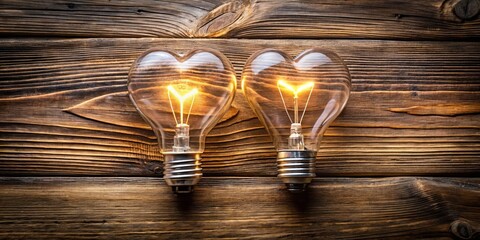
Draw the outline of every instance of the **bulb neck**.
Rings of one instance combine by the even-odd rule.
[[[168,186],[171,186],[174,193],[189,193],[193,191],[193,186],[197,184],[200,180],[202,176],[201,159],[200,153],[187,153],[167,152],[163,153],[164,157],[164,179]]]
[[[299,150],[303,150],[305,149],[304,138],[302,134],[302,127],[300,123],[292,123],[291,126],[290,131],[291,129],[290,133],[289,140],[288,138],[289,149]]]
[[[288,190],[292,192],[298,192],[305,191],[308,185],[316,175],[315,174],[316,151],[302,150],[278,150],[277,160],[278,176],[286,185]]]
[[[189,125],[187,124],[177,124],[175,130],[174,143],[173,148],[173,152],[187,152],[190,150],[189,143]]]

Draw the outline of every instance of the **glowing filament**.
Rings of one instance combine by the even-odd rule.
[[[287,115],[292,123],[301,123],[303,119],[305,113],[313,90],[314,84],[313,82],[308,82],[297,87],[296,88],[282,80],[277,81],[277,87],[278,89],[287,114]],[[283,88],[289,91],[293,94],[294,108],[294,118],[293,122],[288,112],[288,109],[286,105],[285,100],[283,96],[281,88]],[[309,89],[310,90],[301,118],[299,119],[298,101],[299,95],[302,92]]]
[[[184,95],[179,94],[177,90],[171,85],[167,86],[168,92],[168,96],[173,114],[175,120],[177,125],[182,124],[187,124],[193,105],[194,99],[195,101],[195,96],[198,92],[199,91],[195,88],[190,91]],[[171,96],[172,93],[178,101],[180,105],[180,124],[177,120],[173,106]],[[184,121],[184,103],[187,98],[192,98],[189,110],[186,119],[185,123]]]

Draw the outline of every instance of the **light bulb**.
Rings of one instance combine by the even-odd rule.
[[[164,180],[177,193],[191,192],[202,176],[201,158],[204,148],[206,135],[222,117],[232,103],[236,89],[235,71],[227,58],[217,51],[210,49],[198,49],[181,56],[165,50],[157,50],[153,49],[146,52],[137,59],[132,66],[129,73],[128,88],[130,98],[138,111],[154,131],[158,139],[161,152],[164,157]]]
[[[281,51],[273,49],[267,49],[256,53],[248,59],[242,74],[242,88],[249,104],[266,128],[271,136],[278,153],[277,158],[278,175],[291,191],[303,191],[315,176],[315,164],[318,148],[323,135],[331,122],[341,113],[349,97],[351,82],[349,71],[339,56],[332,52],[316,49],[307,50],[300,54],[294,59]]]

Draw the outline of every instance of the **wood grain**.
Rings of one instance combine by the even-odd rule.
[[[352,76],[352,93],[346,109],[327,131],[318,155],[317,176],[366,176],[435,175],[472,176],[480,173],[480,121],[478,108],[480,96],[480,48],[477,42],[420,42],[333,40],[234,40],[116,39],[79,39],[75,40],[0,40],[0,175],[158,175],[162,170],[157,143],[153,133],[136,112],[126,95],[126,85],[128,69],[135,58],[149,48],[159,46],[185,52],[196,47],[208,47],[220,50],[231,60],[239,76],[246,59],[255,51],[269,47],[280,48],[293,56],[312,46],[325,48],[336,52],[345,60]],[[275,153],[270,138],[246,103],[243,94],[239,92],[228,115],[209,135],[203,164],[205,175],[256,176],[276,176]],[[409,109],[424,109],[428,114],[413,114]]]
[[[472,104],[439,104],[435,105],[415,106],[404,108],[393,108],[389,109],[389,111],[401,113],[406,113],[414,115],[428,115],[449,116],[453,116],[471,114],[478,114],[480,111],[480,104],[476,103]]]
[[[0,3],[0,35],[6,36],[90,37],[217,37],[240,38],[322,38],[387,39],[478,39],[480,35],[480,26],[478,16],[480,6],[467,3],[477,1],[455,0],[411,1],[407,0],[391,1],[364,0],[346,1],[329,0],[325,1],[282,1],[270,0],[266,1],[244,0],[229,1],[215,0],[201,0],[193,2],[186,0],[178,0],[161,3],[151,0],[132,1],[134,0],[100,2],[92,0],[71,1],[41,1],[7,0]]]
[[[452,232],[464,234],[467,227],[476,231],[480,225],[480,183],[478,179],[386,178],[375,179],[323,178],[315,179],[308,193],[295,195],[287,192],[276,178],[205,178],[191,196],[178,196],[170,193],[170,189],[159,178],[0,178],[0,239],[32,238],[39,239],[196,239],[202,238],[269,239],[279,238],[288,239],[448,239],[455,236]],[[475,239],[471,236],[463,235],[465,239]]]

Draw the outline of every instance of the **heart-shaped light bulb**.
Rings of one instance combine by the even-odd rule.
[[[339,115],[345,106],[349,97],[351,82],[349,71],[339,56],[334,53],[318,49],[306,50],[294,59],[281,51],[273,49],[268,49],[256,53],[249,58],[244,68],[242,76],[242,88],[249,103],[260,120],[265,126],[272,137],[278,153],[277,159],[279,175],[290,190],[304,190],[315,175],[315,160],[321,138],[331,122]]]
[[[217,51],[210,49],[197,49],[183,56],[164,50],[151,50],[146,52],[136,60],[130,70],[128,85],[129,96],[140,114],[150,124],[158,139],[161,151],[164,156],[164,178],[167,184],[176,192],[190,192],[192,188],[202,177],[200,155],[204,149],[205,138],[208,133],[221,118],[228,109],[233,100],[236,88],[235,71],[227,58]]]

